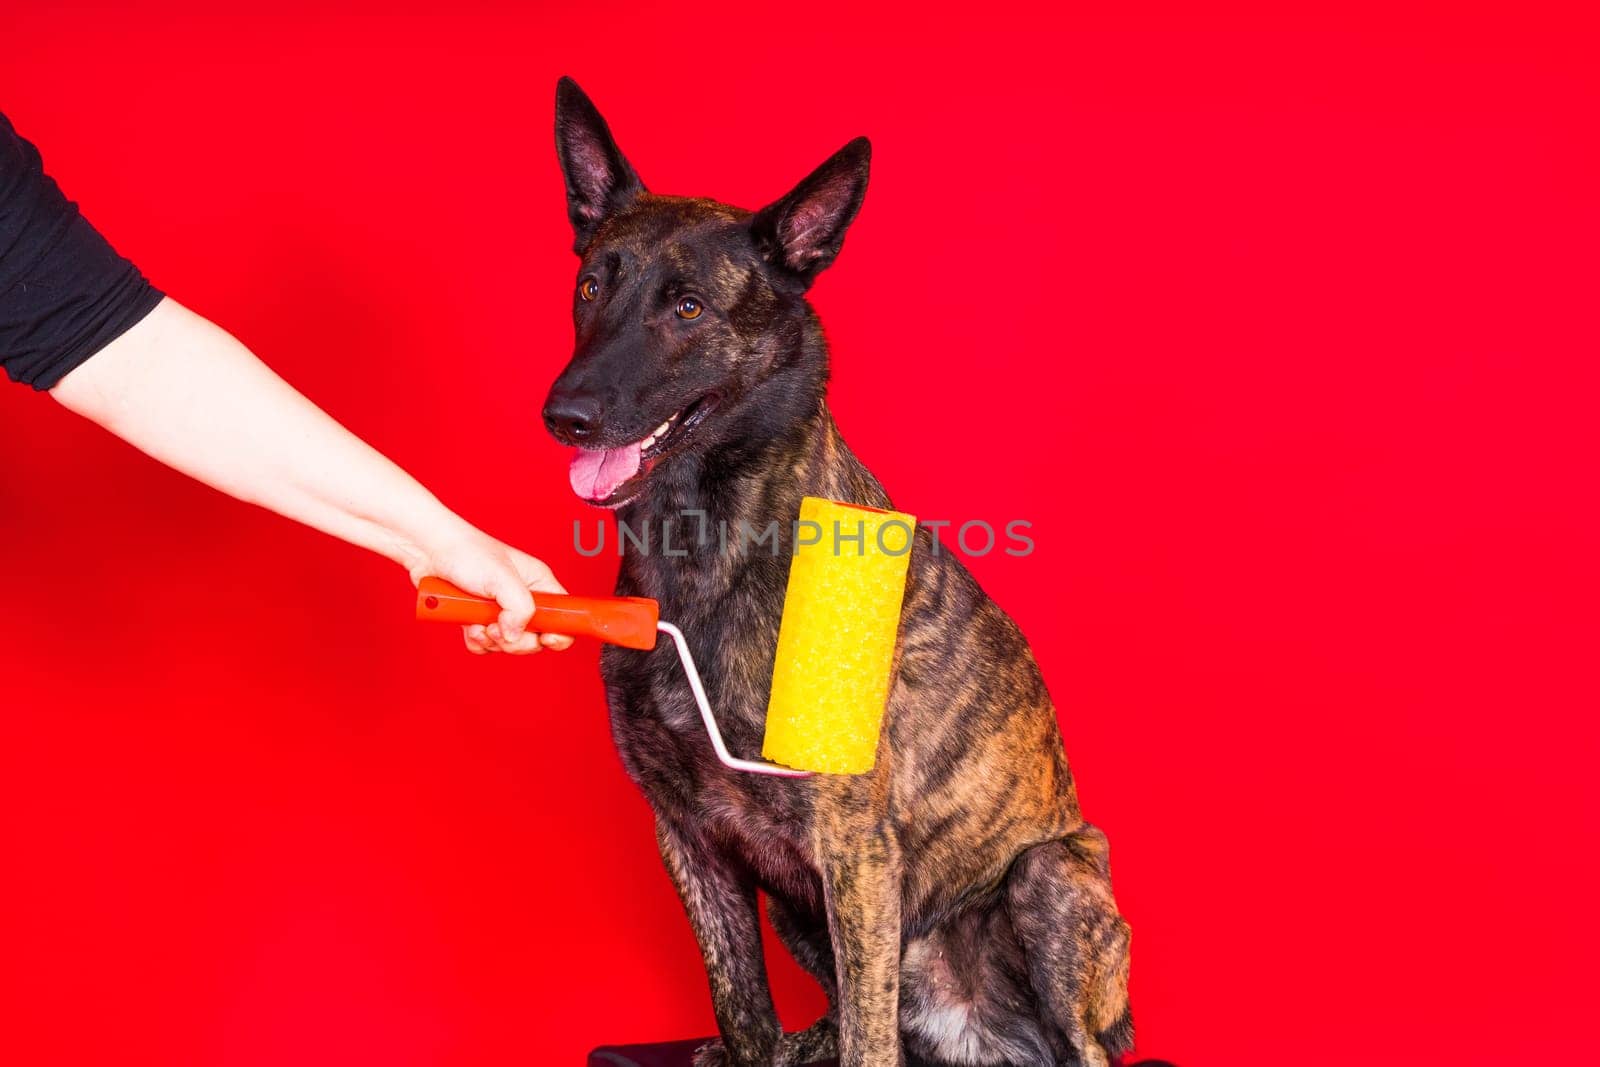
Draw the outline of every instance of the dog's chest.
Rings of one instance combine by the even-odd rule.
[[[805,781],[748,774],[727,769],[717,759],[691,691],[672,649],[664,644],[650,654],[608,649],[602,661],[614,736],[625,766],[656,811],[738,858],[766,888],[798,901],[817,898],[820,888],[813,855],[810,792]],[[688,637],[725,742],[735,757],[758,758],[761,750],[771,650],[764,652],[724,630],[722,642],[714,645]]]
[[[678,625],[697,667],[723,739],[736,757],[758,758],[763,740],[766,704],[782,611],[787,559],[757,558],[739,564],[709,550],[673,563],[657,558],[629,559],[619,582],[619,593],[652,597],[659,601],[661,617]],[[641,746],[640,758],[665,770],[697,766],[713,754],[706,727],[674,647],[665,638],[649,653],[607,647],[601,660],[619,746]]]
[[[733,771],[701,782],[696,791],[695,812],[689,821],[723,852],[737,858],[763,887],[792,901],[820,904],[820,884],[811,832],[809,805],[804,801],[802,784],[786,779],[755,779]]]

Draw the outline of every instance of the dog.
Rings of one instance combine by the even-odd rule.
[[[652,806],[659,850],[700,944],[721,1038],[696,1053],[699,1067],[804,1064],[837,1055],[843,1067],[1025,1067],[1113,1064],[1133,1043],[1127,989],[1130,931],[1113,903],[1106,836],[1082,818],[1054,710],[1026,639],[955,558],[919,529],[912,548],[892,680],[875,769],[868,774],[790,779],[735,773],[716,760],[672,650],[603,649],[602,670],[614,738],[626,769]],[[715,201],[649,193],[589,98],[568,78],[556,92],[556,143],[579,263],[574,301],[575,352],[549,391],[542,418],[557,441],[576,448],[569,478],[579,497],[615,511],[631,530],[662,531],[662,551],[625,543],[616,593],[654,598],[689,637],[730,750],[758,753],[794,536],[791,524],[805,495],[889,509],[887,493],[845,444],[825,402],[829,352],[806,291],[838,255],[869,182],[870,142],[854,139],[779,200],[754,213]],[[758,891],[780,940],[830,995],[828,1014],[802,1033],[781,1031],[763,962]],[[780,550],[732,551],[705,530],[761,530],[780,519]]]

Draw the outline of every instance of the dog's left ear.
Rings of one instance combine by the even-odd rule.
[[[852,141],[822,164],[787,195],[757,213],[750,224],[758,246],[771,262],[798,276],[806,286],[837,257],[842,247],[845,233],[861,207],[869,178],[871,147],[865,136]]]
[[[589,98],[572,78],[562,77],[557,84],[555,129],[557,150],[565,181],[569,214],[575,233],[574,250],[581,254],[606,216],[624,207],[646,189],[616,144],[605,121]]]

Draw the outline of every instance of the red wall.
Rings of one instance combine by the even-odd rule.
[[[516,14],[462,2],[439,14],[211,14],[6,4],[0,102],[89,216],[163,287],[232,330],[318,401],[488,528],[543,556],[574,590],[608,590],[616,561],[576,556],[564,458],[535,417],[544,389],[567,356],[573,267],[550,131],[554,78],[570,72],[593,94],[651,186],[757,206],[854,134],[875,140],[874,184],[843,258],[815,292],[836,351],[835,412],[904,508],[930,518],[1033,521],[1035,555],[974,560],[976,574],[1030,635],[1058,701],[1088,815],[1112,835],[1119,897],[1135,928],[1135,995],[1144,1052],[1199,1067],[1308,1063],[1526,1063],[1560,1054],[1592,1061],[1596,713],[1597,82],[1593,33],[1516,13],[1445,25],[1231,19],[1055,24],[1043,13],[883,16],[808,2],[777,13],[579,4]],[[653,851],[649,818],[609,745],[592,647],[531,660],[470,658],[452,633],[411,624],[405,577],[384,563],[185,481],[28,391],[0,387],[0,657],[1,1059],[46,1064],[566,1064],[596,1042],[706,1033],[712,1024],[693,941]],[[776,979],[789,1023],[805,1024],[820,997],[785,960]]]

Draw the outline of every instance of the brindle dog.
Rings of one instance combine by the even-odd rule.
[[[657,842],[701,947],[722,1040],[700,1050],[696,1064],[796,1065],[838,1054],[842,1065],[1106,1065],[1131,1046],[1127,993],[1129,931],[1112,901],[1106,837],[1082,818],[1052,704],[1024,637],[949,551],[938,551],[924,529],[912,550],[892,686],[874,772],[789,780],[727,771],[715,758],[672,650],[605,649],[602,662],[612,727],[625,767],[655,810]],[[824,401],[829,361],[822,328],[804,293],[836,256],[865,195],[871,146],[853,140],[781,199],[754,213],[710,200],[649,194],[586,94],[566,78],[557,85],[556,140],[580,262],[574,305],[576,352],[550,391],[543,418],[556,439],[577,447],[571,478],[578,493],[655,538],[648,552],[628,541],[616,592],[651,597],[688,636],[730,749],[758,755],[798,507],[803,494],[889,508],[887,493],[844,443]],[[781,941],[831,995],[829,1014],[802,1033],[783,1034],[771,1000],[759,933],[758,889]],[[779,520],[778,548],[718,531],[763,531]]]

